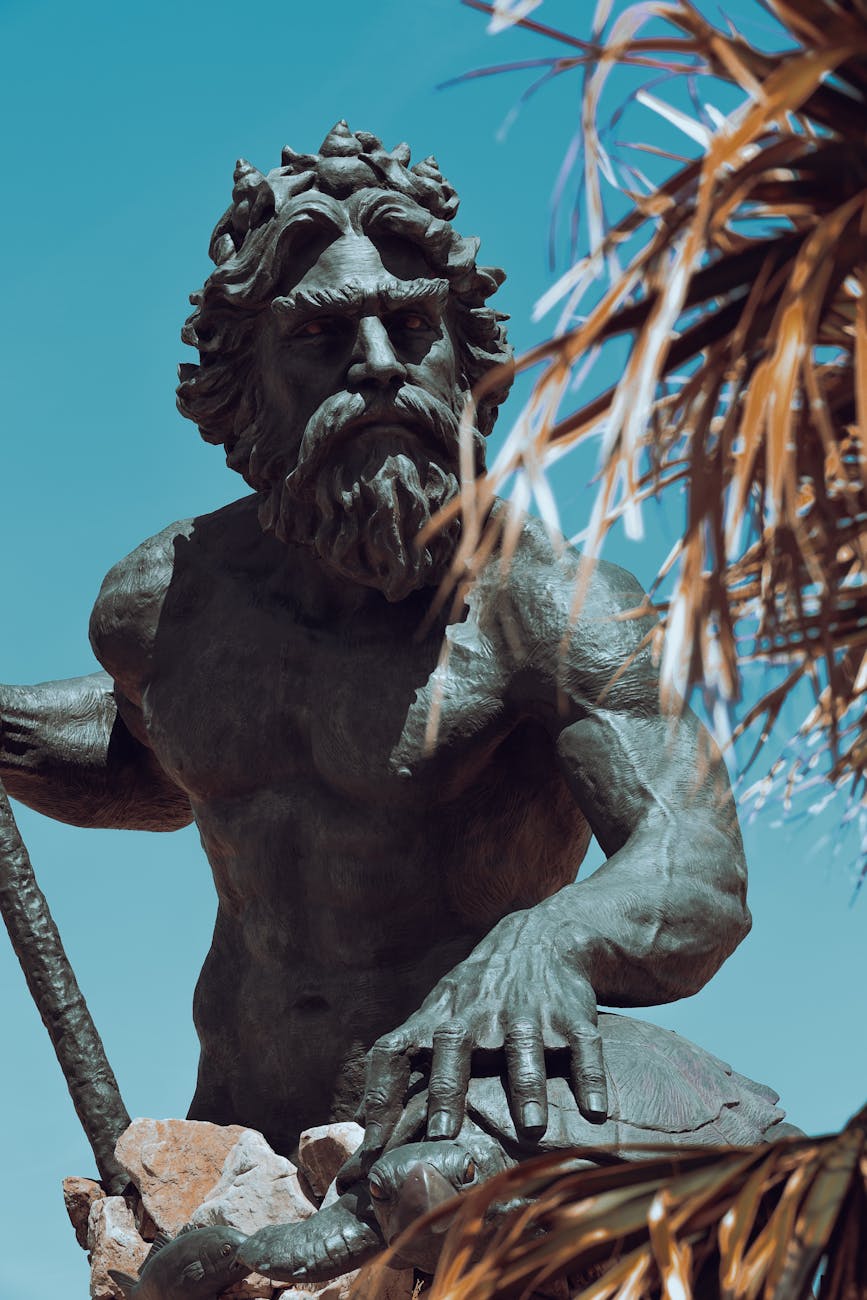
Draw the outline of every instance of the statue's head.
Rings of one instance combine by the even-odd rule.
[[[385,153],[379,139],[338,122],[316,155],[300,155],[284,148],[282,166],[265,176],[243,161],[236,166],[232,204],[214,230],[210,251],[217,268],[191,300],[195,306],[182,337],[199,350],[200,364],[180,366],[179,409],[196,423],[206,441],[225,445],[227,461],[260,495],[260,521],[283,540],[311,545],[323,562],[353,581],[380,588],[391,601],[439,580],[455,544],[454,526],[420,549],[413,542],[426,520],[458,492],[458,425],[469,393],[489,371],[505,365],[504,376],[478,403],[474,440],[477,469],[483,464],[483,444],[509,387],[510,355],[500,314],[484,304],[504,278],[501,270],[476,266],[477,240],[462,238],[450,224],[459,202],[432,157],[410,169],[406,145]]]

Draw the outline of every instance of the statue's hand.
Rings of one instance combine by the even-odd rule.
[[[359,1156],[364,1171],[386,1143],[404,1107],[411,1069],[417,1058],[429,1059],[428,1138],[452,1138],[462,1125],[473,1050],[505,1049],[510,1104],[517,1131],[528,1138],[541,1136],[547,1126],[546,1050],[570,1049],[572,1082],[579,1106],[588,1119],[605,1120],[608,1102],[595,994],[582,959],[573,942],[565,942],[562,923],[550,900],[530,910],[510,915],[497,924],[468,957],[440,980],[417,1012],[393,1032],[379,1039],[368,1054],[366,1086],[360,1114],[367,1130]]]

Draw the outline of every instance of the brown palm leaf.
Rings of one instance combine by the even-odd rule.
[[[863,1300],[867,1295],[867,1106],[837,1135],[820,1138],[790,1138],[752,1148],[635,1148],[641,1159],[576,1171],[575,1161],[600,1154],[579,1149],[542,1156],[507,1171],[465,1196],[447,1234],[435,1279],[425,1293],[432,1300],[514,1300],[539,1294],[563,1294],[582,1300],[621,1300],[645,1298],[724,1300],[796,1300],[813,1295],[817,1278],[819,1300]],[[374,1296],[390,1259],[417,1232],[455,1212],[447,1203],[412,1227],[372,1268],[356,1294]],[[517,1201],[521,1206],[497,1217],[495,1206]]]
[[[545,298],[565,305],[563,320],[568,322],[615,252],[630,254],[578,326],[567,326],[518,361],[519,368],[544,365],[530,402],[487,476],[464,487],[464,528],[452,580],[460,588],[491,549],[489,504],[514,479],[513,499],[523,508],[535,490],[544,518],[556,523],[542,475],[553,458],[591,438],[601,438],[601,468],[584,553],[596,555],[611,524],[622,516],[637,531],[642,500],[676,486],[686,488],[685,528],[665,569],[673,588],[659,604],[667,625],[661,675],[667,701],[674,705],[699,681],[729,702],[738,699],[743,663],[790,664],[789,682],[813,681],[816,701],[801,729],[804,740],[818,734],[829,750],[827,770],[835,782],[863,778],[867,769],[862,717],[867,678],[867,486],[867,3],[863,0],[767,0],[790,41],[786,49],[771,55],[712,25],[687,0],[630,7],[616,18],[607,39],[582,41],[526,18],[519,24],[582,51],[571,62],[589,67],[583,114],[586,204],[597,241]],[[603,153],[596,117],[604,84],[614,65],[667,58],[672,69],[688,63],[741,89],[744,102],[712,131],[694,122],[704,150],[649,194],[632,194],[630,210],[618,222],[606,224],[598,162]],[[561,410],[570,379],[593,351],[619,335],[631,339],[630,356],[619,384],[568,413]],[[776,687],[748,717],[772,722],[783,702]],[[643,39],[639,28],[649,16],[666,21],[670,34]],[[643,98],[682,125],[684,115]],[[506,524],[506,551],[518,534]]]

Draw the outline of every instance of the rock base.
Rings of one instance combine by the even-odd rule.
[[[65,1203],[78,1241],[87,1250],[91,1268],[90,1300],[124,1300],[121,1289],[108,1274],[110,1268],[136,1277],[158,1231],[174,1236],[182,1226],[228,1225],[248,1234],[266,1225],[301,1221],[315,1213],[324,1198],[333,1199],[333,1181],[340,1166],[359,1145],[364,1131],[357,1125],[345,1123],[315,1127],[300,1136],[298,1166],[273,1151],[260,1133],[237,1126],[223,1127],[199,1121],[137,1119],[122,1136],[116,1148],[117,1159],[131,1179],[125,1196],[108,1196],[100,1184],[86,1178],[66,1178],[63,1185]],[[324,1300],[347,1300],[357,1271],[325,1283],[287,1285],[254,1274],[220,1294],[230,1300],[307,1300],[312,1294]],[[378,1284],[376,1300],[410,1300],[414,1293],[412,1270],[387,1270],[388,1280]]]

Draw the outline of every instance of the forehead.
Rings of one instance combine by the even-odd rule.
[[[338,291],[349,283],[357,285],[373,295],[380,286],[396,280],[413,280],[421,278],[436,278],[420,249],[407,240],[385,236],[377,239],[376,244],[369,236],[353,233],[343,233],[320,249],[302,274],[289,277],[281,288],[283,292],[300,290],[303,297],[317,290]]]

